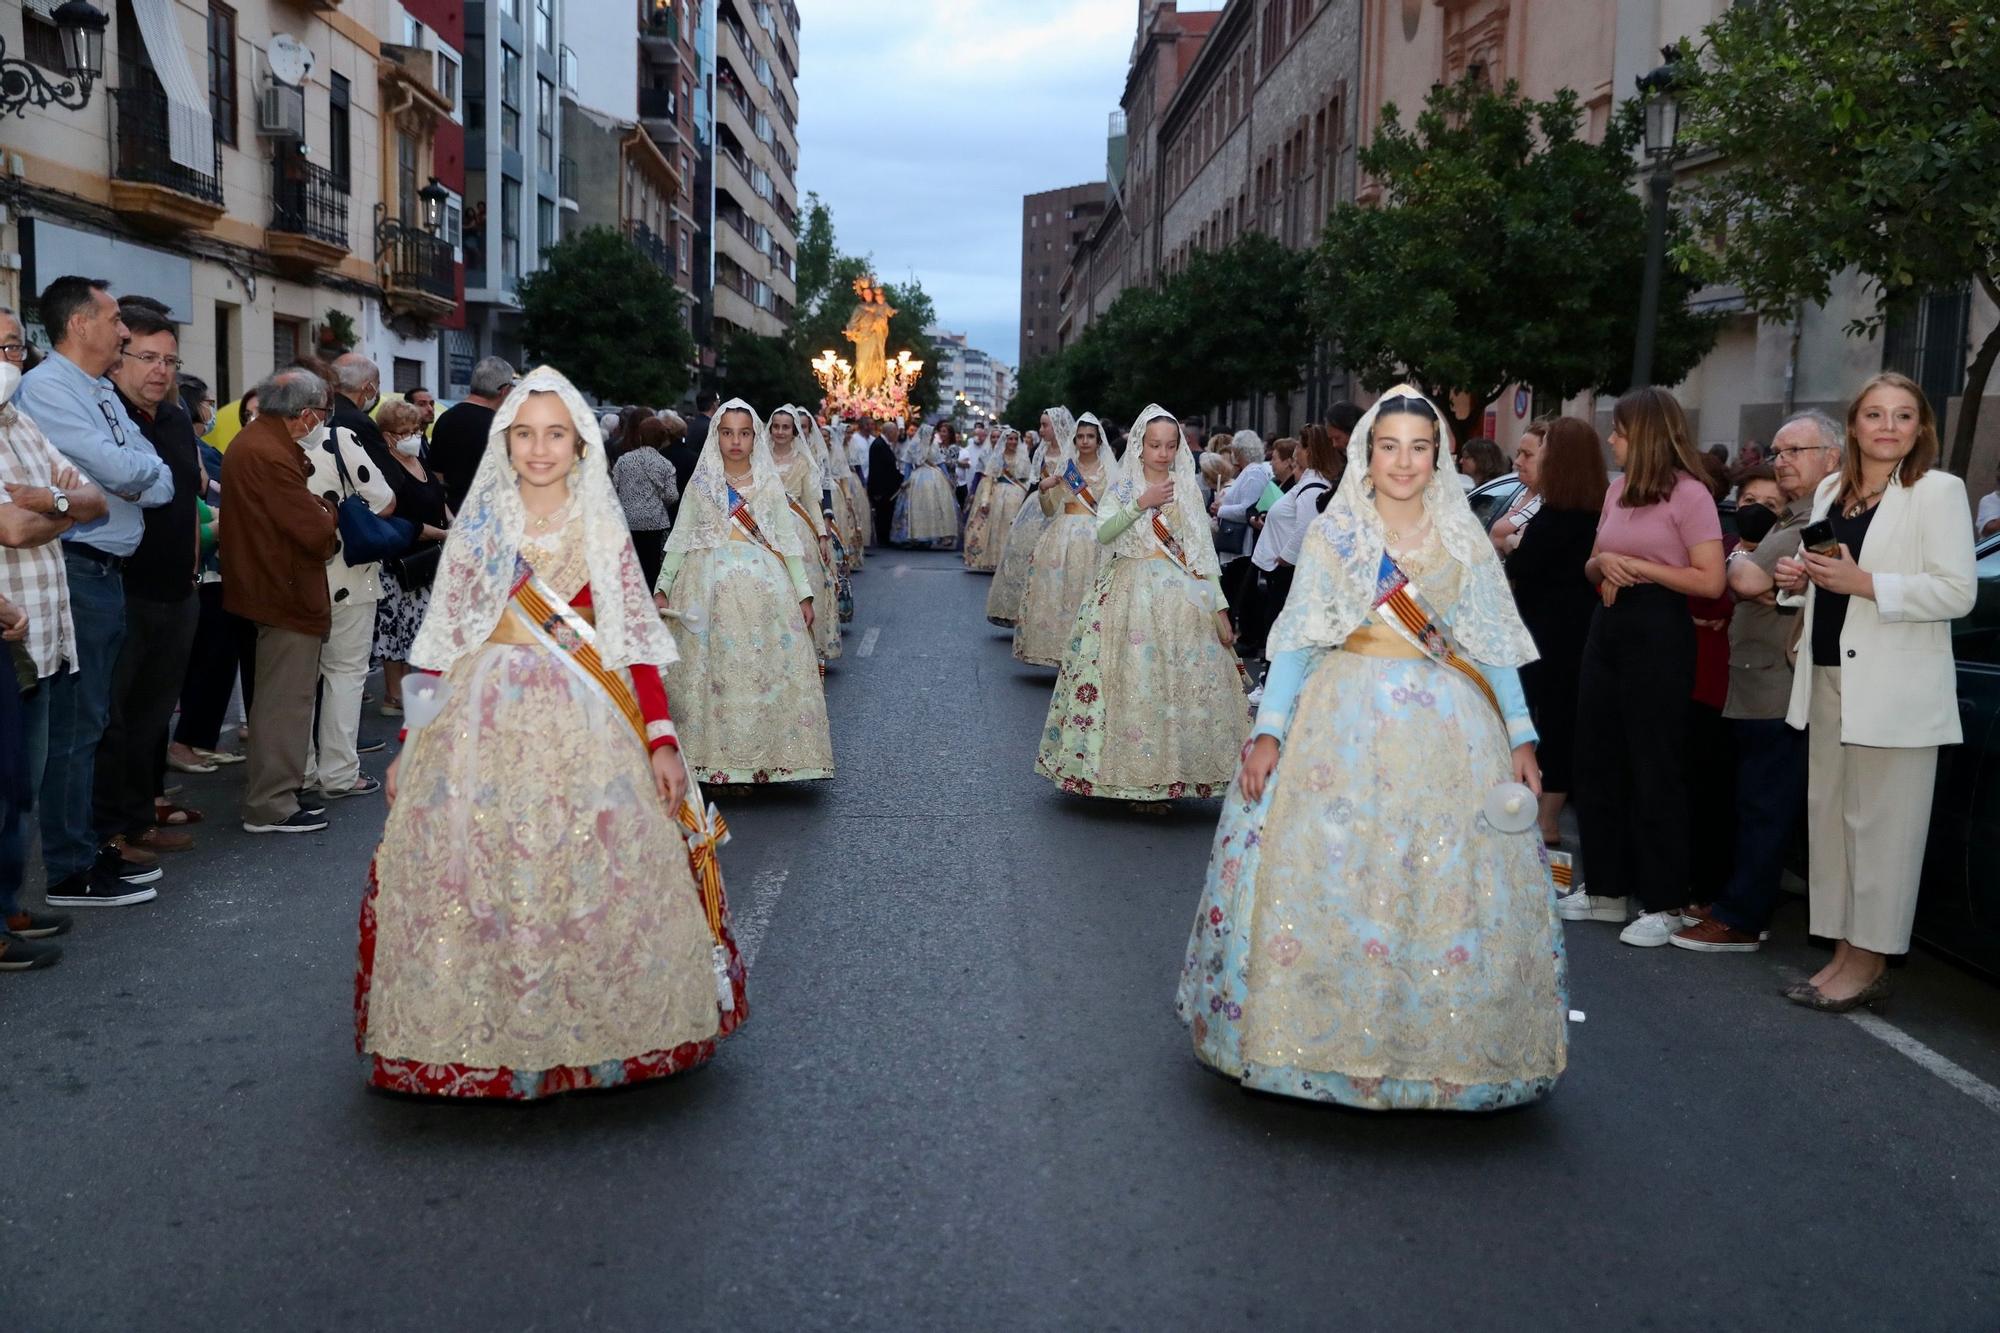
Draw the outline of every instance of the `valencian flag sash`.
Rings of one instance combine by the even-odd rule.
[[[1095,515],[1097,508],[1097,500],[1087,484],[1083,474],[1076,460],[1072,459],[1066,462],[1062,476],[1074,495]]]
[[[1379,569],[1375,607],[1385,613],[1388,624],[1402,631],[1430,660],[1459,672],[1476,687],[1498,715],[1502,713],[1496,693],[1475,664],[1460,652],[1440,617],[1435,614],[1385,550]]]

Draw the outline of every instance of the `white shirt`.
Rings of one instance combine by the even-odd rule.
[[[1307,469],[1292,488],[1268,512],[1263,529],[1257,540],[1252,558],[1257,567],[1268,572],[1274,571],[1281,560],[1294,566],[1298,562],[1306,529],[1318,513],[1317,502],[1331,490],[1327,479],[1313,469]]]
[[[342,459],[353,485],[352,493],[359,494],[377,515],[394,505],[395,493],[362,446],[346,428],[331,429],[323,425],[299,441],[312,469],[309,485],[313,493],[332,499],[336,503],[349,492],[343,485],[331,451],[330,439],[339,439]],[[330,599],[333,606],[380,601],[380,562],[356,566],[348,564],[344,556],[337,551],[326,566]]]
[[[1983,535],[1988,523],[2000,518],[2000,489],[1983,496],[1978,505],[1975,526],[1975,539]]]
[[[872,438],[857,430],[849,435],[846,445],[847,457],[850,466],[865,482],[867,478],[869,453]]]
[[[1218,510],[1218,517],[1225,520],[1247,523],[1249,513],[1270,483],[1274,480],[1272,469],[1267,461],[1259,461],[1249,465],[1235,478],[1224,492]],[[1253,554],[1256,533],[1254,528],[1244,540],[1241,551],[1217,552],[1224,560]]]

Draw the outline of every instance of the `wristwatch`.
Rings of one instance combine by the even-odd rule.
[[[64,491],[51,485],[49,488],[54,516],[67,518],[71,507],[69,498]]]

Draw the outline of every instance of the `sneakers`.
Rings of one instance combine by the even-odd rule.
[[[273,833],[286,834],[318,832],[326,829],[329,825],[323,809],[316,813],[303,807],[289,817],[274,823],[255,823],[249,820],[243,821],[242,827],[246,833],[261,834]]]
[[[50,886],[44,895],[51,906],[100,908],[133,905],[154,900],[158,891],[142,881],[128,881],[123,878],[115,858],[100,858],[90,870],[73,874]],[[161,877],[157,868],[148,871],[141,868],[139,872],[149,874],[153,880]]]
[[[1624,897],[1606,897],[1589,894],[1581,884],[1572,891],[1557,898],[1556,905],[1559,917],[1566,921],[1593,921],[1617,924],[1625,922],[1628,915],[1628,900]]]
[[[1681,919],[1685,926],[1694,927],[1715,920],[1712,905],[1692,905],[1682,910]],[[1758,938],[1761,943],[1770,939],[1770,932],[1767,927],[1759,932]]]
[[[1621,943],[1638,947],[1658,947],[1669,944],[1674,934],[1682,928],[1679,910],[1644,912],[1632,920],[1621,932],[1619,938]]]
[[[1736,952],[1746,953],[1759,951],[1763,938],[1768,938],[1768,931],[1758,936],[1739,931],[1717,920],[1710,919],[1682,928],[1668,940],[1675,947],[1694,951],[1715,953]]]
[[[129,855],[114,845],[100,849],[97,868],[113,875],[119,881],[128,886],[144,885],[160,880],[164,873],[156,863],[159,857],[153,855],[142,860],[137,854]]]
[[[356,753],[361,755],[379,753],[387,749],[387,740],[374,740],[359,743],[356,747]]]
[[[323,791],[317,788],[303,788],[294,794],[300,810],[314,817],[324,816],[326,812],[326,805]]]
[[[323,796],[330,800],[373,795],[382,790],[380,781],[366,774],[359,774],[353,787],[341,790],[327,789],[322,791]]]
[[[51,913],[38,913],[24,910],[15,912],[0,920],[0,933],[10,934],[25,939],[40,939],[68,932],[73,921],[67,914]]]
[[[1264,696],[1264,686],[1260,683],[1247,694],[1247,702],[1253,706],[1260,705]]]
[[[60,959],[63,950],[58,946],[44,944],[9,933],[0,933],[0,970],[30,970],[50,966]]]

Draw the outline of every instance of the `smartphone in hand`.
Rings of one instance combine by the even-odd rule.
[[[1801,548],[1816,554],[1828,557],[1838,557],[1840,544],[1835,534],[1832,520],[1828,518],[1806,525],[1800,532]]]

